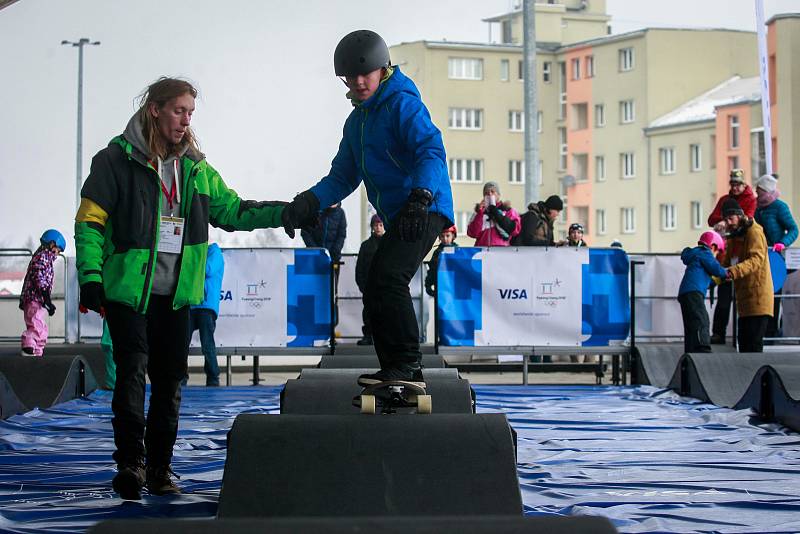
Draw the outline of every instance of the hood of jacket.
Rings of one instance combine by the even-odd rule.
[[[130,118],[122,135],[128,143],[139,152],[145,161],[153,158],[148,145],[143,134],[143,129],[139,110]],[[181,157],[186,155],[196,162],[202,159],[202,155],[189,150],[190,148],[188,142],[184,139],[178,149],[177,154],[172,154]]]
[[[417,98],[421,98],[420,94],[414,83],[397,68],[393,66],[391,72],[383,79],[375,93],[366,100],[360,103],[354,104],[370,110],[380,106],[394,95],[398,93],[406,93]]]
[[[688,265],[693,262],[700,259],[701,255],[706,254],[711,252],[709,248],[703,245],[699,245],[695,247],[688,247],[684,248],[681,254],[681,259],[684,264]]]

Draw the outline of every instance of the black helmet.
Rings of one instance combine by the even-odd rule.
[[[584,233],[584,228],[581,224],[577,223],[574,223],[569,226],[569,230],[570,232],[574,230],[581,231],[579,232]]]
[[[340,76],[352,76],[363,75],[383,67],[388,67],[390,63],[389,50],[384,40],[375,32],[368,30],[357,30],[348,34],[339,41],[334,53],[335,75]]]

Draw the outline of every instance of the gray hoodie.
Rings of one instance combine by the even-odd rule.
[[[158,295],[170,295],[174,294],[178,279],[180,254],[157,252],[156,257],[156,266],[153,278],[151,293]],[[181,183],[180,178],[182,171],[180,158],[188,149],[188,143],[180,149],[178,156],[172,154],[162,161],[162,172],[161,179],[167,191],[171,191],[173,185],[177,179],[178,198],[174,200],[170,209],[166,196],[161,193],[161,215],[171,215],[180,216],[180,201],[183,197],[180,187]],[[146,142],[142,130],[142,125],[137,111],[128,123],[122,136],[128,141],[148,159],[153,159]],[[178,176],[175,175],[175,162],[177,158],[177,172]]]

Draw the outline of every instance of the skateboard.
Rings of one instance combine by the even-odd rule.
[[[427,394],[425,388],[413,383],[402,381],[387,381],[365,387],[360,394],[354,398],[353,404],[360,407],[362,414],[376,414],[379,407],[382,414],[395,414],[400,409],[417,408],[410,413],[428,414],[432,413],[432,407],[431,396]]]

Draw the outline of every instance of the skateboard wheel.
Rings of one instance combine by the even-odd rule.
[[[432,414],[432,400],[431,395],[417,395],[417,413],[422,414]]]
[[[376,397],[373,395],[361,395],[361,413],[366,414],[376,414]]]

